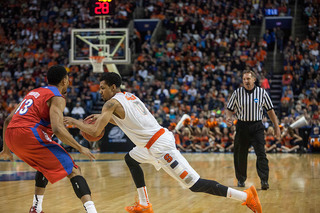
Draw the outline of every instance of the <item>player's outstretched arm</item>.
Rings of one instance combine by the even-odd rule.
[[[88,120],[92,119],[90,120],[95,120],[102,114],[92,114],[88,116],[84,119],[84,121]]]
[[[84,120],[84,121],[92,119],[90,120],[97,120],[97,118],[102,114],[94,114],[87,116]],[[117,126],[116,122],[111,118],[109,122],[110,123]]]
[[[95,137],[99,136],[104,129],[106,125],[110,122],[112,118],[111,117],[114,111],[115,111],[119,104],[119,102],[113,99],[111,99],[104,104],[101,114],[98,116],[94,116],[97,118],[95,123],[93,124],[87,124],[79,120],[69,117],[64,117],[64,121],[65,123],[74,125],[82,131],[86,133]]]
[[[94,160],[95,159],[94,155],[90,152],[90,150],[85,147],[81,146],[72,136],[65,127],[63,121],[63,111],[65,107],[65,99],[61,97],[52,97],[50,101],[50,116],[51,126],[54,134],[64,143],[68,145],[69,145],[77,150],[81,153],[87,156],[90,160]]]

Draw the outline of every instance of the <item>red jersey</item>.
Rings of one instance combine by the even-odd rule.
[[[5,133],[5,138],[8,148],[18,156],[22,160],[44,175],[52,184],[72,173],[73,167],[77,168],[77,166],[74,162],[71,157],[61,145],[51,139],[52,135],[52,131],[50,121],[49,108],[47,102],[51,98],[55,96],[63,97],[56,86],[47,86],[32,90],[28,93],[20,104],[11,120]]]
[[[45,87],[41,87],[33,90],[28,93],[21,102],[12,119],[7,128],[22,128],[20,127],[27,128],[33,127],[35,128],[39,127],[48,134],[51,139],[52,134],[51,123],[50,125],[49,107],[47,103],[52,97],[57,96],[63,97],[56,86],[47,86]]]

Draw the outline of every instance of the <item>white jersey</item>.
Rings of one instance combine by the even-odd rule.
[[[192,187],[200,178],[199,174],[195,171],[176,148],[174,135],[168,130],[166,128],[164,132],[149,149],[145,147],[145,146],[154,135],[162,128],[153,116],[141,101],[141,100],[131,93],[117,93],[113,98],[117,100],[123,107],[125,112],[125,118],[121,119],[114,115],[111,116],[115,122],[136,146],[128,154],[139,163],[149,163],[154,165],[157,170],[162,168],[171,176],[188,188]]]
[[[157,132],[162,128],[154,117],[145,106],[143,102],[137,97],[131,93],[125,92],[126,93],[119,92],[112,98],[117,100],[121,104],[124,109],[125,113],[125,118],[121,119],[114,115],[111,116],[115,122],[119,127],[130,139],[136,146],[144,147],[156,132]]]

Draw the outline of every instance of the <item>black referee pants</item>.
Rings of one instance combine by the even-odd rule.
[[[234,144],[234,162],[236,177],[238,181],[245,182],[247,178],[247,164],[248,150],[251,145],[254,147],[255,153],[257,157],[256,166],[258,175],[262,181],[268,181],[269,172],[268,161],[265,151],[264,127],[261,121],[251,122],[238,121],[236,127],[236,132]]]

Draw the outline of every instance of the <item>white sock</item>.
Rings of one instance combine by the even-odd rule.
[[[137,188],[138,193],[139,197],[139,203],[144,206],[148,206],[149,205],[149,201],[147,192],[146,185],[145,187]]]
[[[97,213],[95,206],[93,201],[88,201],[83,204],[85,209],[87,213]]]
[[[44,195],[34,195],[33,200],[33,207],[35,207],[35,208],[37,212],[37,213],[41,213],[42,209],[42,203]]]
[[[247,197],[247,193],[242,191],[236,190],[229,187],[228,188],[227,193],[227,197],[230,198],[244,202],[246,201]]]

